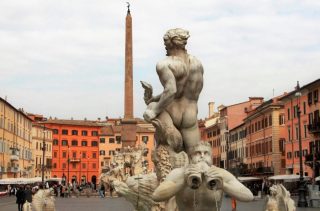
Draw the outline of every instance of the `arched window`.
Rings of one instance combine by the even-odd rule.
[[[78,146],[78,141],[76,140],[72,140],[72,144],[70,145],[74,146]]]
[[[92,141],[91,144],[93,146],[98,146],[98,142],[96,141]]]

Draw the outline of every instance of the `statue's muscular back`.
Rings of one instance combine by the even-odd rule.
[[[201,62],[193,56],[186,53],[184,57],[178,56],[169,56],[164,59],[157,64],[157,71],[162,68],[164,68],[171,72],[174,76],[176,84],[176,92],[173,100],[165,109],[171,116],[175,126],[178,128],[187,128],[192,127],[196,124],[197,118],[197,102],[198,98],[203,86],[203,68]]]

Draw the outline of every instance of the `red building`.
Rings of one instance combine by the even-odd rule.
[[[300,88],[301,96],[297,95],[297,90],[292,91],[286,96],[281,99],[284,103],[286,132],[286,142],[285,146],[286,150],[286,168],[288,174],[299,174],[299,169],[300,165],[299,158],[299,131],[301,131],[302,150],[303,170],[305,176],[313,176],[313,167],[315,170],[315,175],[319,175],[319,165],[314,166],[310,163],[313,159],[313,153],[319,156],[320,146],[319,132],[320,134],[319,100],[320,78]],[[299,130],[298,117],[298,106],[300,111],[300,128]],[[306,157],[309,158],[309,165]]]
[[[53,132],[52,167],[52,177],[62,178],[69,182],[84,183],[90,182],[96,184],[99,176],[99,131],[102,126],[99,122],[84,120],[68,120],[50,119],[44,123],[46,127],[51,128]]]

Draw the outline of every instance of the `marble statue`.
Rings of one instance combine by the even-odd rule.
[[[270,196],[267,196],[265,206],[264,211],[295,211],[296,209],[293,199],[290,196],[290,194],[282,184],[276,184],[270,187]]]
[[[132,175],[145,174],[147,173],[147,169],[145,165],[146,155],[147,157],[148,150],[145,144],[142,144],[136,147],[127,147],[122,149],[122,151],[118,152],[114,155],[112,160],[112,164],[109,169],[109,171],[100,175],[100,184],[102,184],[106,187],[110,187],[113,181],[117,180],[122,182],[126,181],[129,176]]]
[[[34,194],[32,202],[33,211],[55,211],[55,201],[54,196],[53,198],[54,193],[52,188],[48,189],[40,189]]]
[[[132,203],[136,211],[164,211],[166,210],[161,208],[161,204],[152,200],[151,195],[158,185],[157,178],[155,172],[150,174],[142,175],[136,175],[128,178],[126,182],[122,182],[117,180],[113,181],[113,186],[118,195],[123,197],[127,200]]]
[[[157,63],[156,70],[164,89],[162,93],[156,96],[151,95],[153,91],[151,85],[145,82],[141,82],[145,90],[144,99],[147,105],[147,108],[143,115],[145,120],[152,123],[156,129],[155,135],[158,145],[166,145],[170,146],[169,150],[176,152],[186,151],[188,153],[191,148],[197,144],[200,138],[200,134],[198,128],[197,115],[198,111],[197,102],[203,86],[203,68],[201,62],[195,57],[187,53],[185,48],[190,33],[186,30],[177,28],[169,30],[164,34],[164,42],[167,53],[167,57]]]
[[[223,192],[224,192],[238,200],[247,202],[253,200],[253,195],[250,190],[238,181],[232,174],[225,170],[212,165],[211,146],[206,142],[199,142],[199,144],[190,149],[190,158],[191,156],[190,164],[184,167],[174,169],[168,174],[166,178],[155,190],[152,195],[153,200],[159,202],[168,200],[175,195],[177,205],[180,211],[197,210],[208,211],[219,210],[221,205],[222,197]]]

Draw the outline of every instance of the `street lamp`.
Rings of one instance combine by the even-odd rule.
[[[42,155],[42,183],[44,186],[44,176],[45,164],[44,166],[45,158],[45,152],[46,148],[45,141],[45,132],[46,134],[45,128],[45,124],[43,124],[43,135],[42,150],[43,154]]]
[[[88,178],[89,164],[89,159],[91,158],[87,157],[87,176],[86,181],[87,179],[86,183],[88,184]]]
[[[70,155],[69,150],[69,143],[67,143],[68,153],[68,155],[67,160],[68,158],[67,163],[67,185],[69,185],[69,173],[70,171],[69,166],[70,160],[69,153]]]
[[[298,187],[299,192],[298,207],[307,207],[306,193],[304,184],[303,171],[302,154],[302,150],[301,131],[301,126],[300,113],[301,115],[300,106],[300,100],[301,94],[300,90],[299,81],[297,81],[297,84],[295,96],[297,100],[297,108],[298,126],[298,131],[299,151],[299,156],[300,172],[299,185],[299,189]]]

